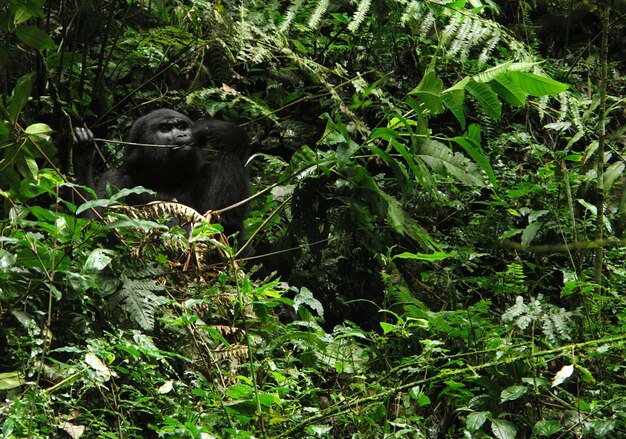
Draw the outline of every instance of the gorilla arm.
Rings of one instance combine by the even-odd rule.
[[[214,154],[208,155],[201,171],[202,179],[196,186],[196,204],[199,212],[204,213],[210,210],[219,210],[237,203],[247,198],[250,194],[249,170],[245,165],[250,153],[250,148],[245,131],[234,123],[211,119],[203,119],[196,122],[193,128],[194,137],[198,146],[202,149],[214,151]],[[224,228],[227,235],[243,231],[243,221],[249,210],[248,203],[236,208],[228,210],[221,214],[219,221]]]

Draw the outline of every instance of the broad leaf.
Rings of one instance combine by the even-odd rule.
[[[13,126],[17,121],[20,113],[31,94],[33,82],[33,74],[29,73],[20,77],[17,82],[13,90],[13,94],[9,99],[7,106],[7,110],[10,122]]]
[[[566,365],[561,368],[561,369],[555,376],[552,382],[551,387],[553,387],[557,386],[561,384],[568,378],[571,376],[574,370],[574,366],[572,365]]]
[[[496,188],[497,184],[495,175],[488,158],[483,152],[479,145],[471,139],[466,137],[456,137],[451,139],[453,141],[462,147],[465,151],[474,161],[487,175],[492,185]]]
[[[570,87],[569,85],[555,80],[548,77],[540,76],[532,73],[520,72],[511,72],[510,75],[515,75],[515,77],[523,91],[529,95],[540,97],[548,95],[556,95]]]
[[[503,390],[502,391],[500,397],[500,403],[516,400],[528,392],[528,387],[522,386],[510,386]]]
[[[499,96],[511,105],[515,107],[519,107],[524,105],[526,101],[526,93],[521,89],[519,82],[515,78],[513,74],[507,73],[499,76],[491,81],[490,84]]]
[[[617,161],[619,162],[612,163],[606,170],[603,174],[603,179],[604,189],[605,193],[608,193],[612,187],[614,183],[622,174],[626,166],[622,161]]]
[[[491,428],[492,432],[496,438],[501,439],[513,439],[516,437],[517,431],[515,427],[511,422],[501,419],[496,419],[492,421]]]
[[[488,82],[500,75],[508,71],[510,67],[513,63],[513,61],[507,61],[503,63],[488,69],[476,75],[472,76],[472,80],[479,82]]]
[[[435,262],[447,259],[458,255],[454,252],[450,253],[440,252],[435,252],[430,254],[418,253],[414,253],[404,252],[397,255],[394,255],[392,259],[410,259],[427,261],[431,262]]]
[[[16,28],[16,34],[19,39],[26,44],[38,50],[53,49],[55,46],[54,42],[50,36],[46,33],[40,29],[34,26],[24,26]]]
[[[460,123],[462,128],[465,129],[466,123],[465,113],[463,107],[465,96],[465,86],[470,80],[469,76],[465,78],[443,92],[442,96],[442,100],[445,106],[450,110]]]
[[[417,157],[428,165],[434,171],[440,173],[448,173],[454,176],[460,181],[471,186],[483,186],[484,184],[480,170],[468,159],[459,153],[455,153],[442,143],[434,140],[427,140],[421,147]]]
[[[480,429],[483,425],[489,416],[490,412],[486,411],[482,411],[478,412],[473,412],[468,415],[465,423],[465,427],[470,433],[474,433]]]
[[[443,82],[435,75],[434,71],[430,70],[425,75],[420,83],[411,93],[423,102],[430,113],[435,115],[443,112],[443,105],[442,96]]]
[[[494,90],[489,85],[479,82],[471,81],[467,84],[466,88],[479,103],[488,116],[495,120],[499,120],[501,116],[501,104]]]

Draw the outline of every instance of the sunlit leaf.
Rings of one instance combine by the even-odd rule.
[[[552,382],[551,387],[553,387],[557,386],[561,384],[568,378],[571,376],[574,370],[574,366],[570,364],[571,365],[566,365],[562,367],[560,371],[556,374]]]

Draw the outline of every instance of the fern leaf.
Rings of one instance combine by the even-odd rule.
[[[305,0],[297,0],[292,3],[288,9],[284,19],[279,29],[283,33],[290,29],[289,28],[292,22],[303,5]],[[255,47],[259,47],[259,45],[255,45]]]
[[[308,25],[313,29],[318,29],[321,19],[326,12],[328,8],[329,4],[329,0],[319,0],[314,12],[310,17]]]
[[[351,22],[348,26],[348,30],[352,32],[356,32],[356,31],[364,20],[371,6],[371,0],[361,0],[359,4]]]

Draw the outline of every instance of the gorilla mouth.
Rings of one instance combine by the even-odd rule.
[[[173,145],[172,147],[172,151],[188,151],[193,150],[196,146],[196,144],[194,143],[186,143],[178,145]]]

